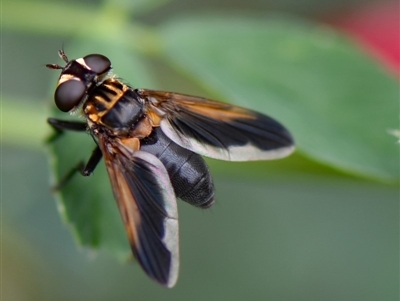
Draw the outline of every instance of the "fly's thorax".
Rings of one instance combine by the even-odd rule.
[[[114,133],[121,136],[131,136],[132,131],[144,122],[145,115],[142,101],[140,99],[134,90],[117,79],[113,78],[108,78],[99,85],[93,88],[83,106],[83,111],[90,122],[107,128]]]

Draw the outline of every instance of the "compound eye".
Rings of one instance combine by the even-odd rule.
[[[106,57],[102,55],[98,54],[92,54],[84,57],[83,60],[84,60],[86,65],[94,72],[99,75],[104,73],[110,70],[111,68],[111,64],[110,60]]]
[[[68,80],[58,86],[55,92],[55,97],[54,95],[56,105],[61,111],[66,112],[70,111],[75,107],[79,105],[80,102],[84,96],[86,89],[86,87],[82,81],[78,80]]]

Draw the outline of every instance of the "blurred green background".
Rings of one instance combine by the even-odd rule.
[[[6,1],[2,2],[1,61],[1,294],[2,300],[360,300],[399,300],[399,144],[390,131],[399,130],[398,40],[399,36],[398,9],[393,27],[385,29],[399,3],[389,1],[374,5],[365,0],[342,1],[223,1],[145,0],[125,1]],[[45,121],[48,116],[56,116],[52,96],[59,73],[45,69],[45,63],[62,63],[56,54],[62,46],[71,59],[95,52],[104,54],[112,60],[115,72],[136,87],[176,91],[228,101],[258,110],[277,118],[293,132],[298,148],[296,153],[287,159],[270,162],[233,163],[208,160],[215,182],[217,202],[210,210],[202,211],[179,201],[181,261],[180,277],[174,289],[165,289],[148,279],[137,264],[125,261],[128,249],[103,165],[88,179],[77,176],[62,193],[63,202],[51,193],[51,183],[69,166],[89,156],[93,146],[90,136],[75,134],[67,135],[53,148],[57,153],[51,155],[44,143],[45,137],[51,132]],[[367,40],[370,27],[382,40]]]

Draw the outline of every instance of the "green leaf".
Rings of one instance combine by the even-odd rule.
[[[399,88],[398,81],[389,75],[379,66],[336,32],[323,26],[286,18],[280,18],[268,16],[264,18],[208,16],[177,18],[159,27],[164,40],[164,52],[171,65],[195,79],[198,83],[212,91],[216,97],[264,112],[283,122],[293,133],[299,150],[313,159],[349,173],[386,180],[393,180],[399,178],[399,147],[394,137],[388,134],[388,129],[399,129]]]
[[[58,207],[64,219],[70,226],[75,235],[76,239],[80,245],[96,248],[100,247],[116,256],[122,260],[127,258],[131,254],[128,242],[112,191],[109,179],[105,169],[105,163],[101,161],[92,176],[84,177],[78,173],[64,186],[58,192]],[[82,57],[90,53],[102,53],[107,55],[111,60],[119,75],[124,76],[129,74],[129,78],[136,84],[152,86],[152,76],[148,73],[146,65],[140,57],[120,47],[115,47],[109,43],[100,43],[89,39],[68,45],[66,52],[70,59]],[[51,164],[55,174],[52,181],[54,186],[80,162],[87,162],[96,145],[91,136],[87,133],[66,132],[48,146],[52,155]],[[80,120],[85,123],[85,119],[59,112],[54,106],[49,116],[65,120]]]
[[[174,67],[179,68],[223,99],[230,100],[242,105],[263,111],[280,120],[293,131],[300,150],[314,159],[327,162],[332,166],[357,172],[356,167],[363,167],[360,173],[369,175],[367,171],[372,168],[372,175],[394,179],[395,164],[390,170],[386,163],[393,159],[388,140],[381,144],[382,164],[377,164],[378,160],[362,165],[368,153],[375,154],[379,147],[367,140],[381,141],[376,129],[365,130],[359,123],[371,112],[372,92],[359,91],[368,88],[363,81],[373,77],[385,100],[392,106],[395,82],[380,72],[377,67],[332,33],[327,37],[325,31],[301,24],[278,21],[250,20],[235,20],[234,25],[229,19],[207,19],[192,21],[177,20],[161,29],[163,39],[157,48]],[[123,225],[113,196],[111,186],[103,162],[101,162],[91,177],[83,177],[78,174],[60,190],[58,204],[63,217],[75,234],[77,241],[84,246],[104,249],[123,260],[131,255]],[[102,53],[109,57],[118,76],[126,79],[136,87],[158,88],[146,60],[133,52],[130,43],[138,43],[135,39],[124,44],[124,35],[120,33],[112,41],[105,38],[103,42],[97,37],[80,39],[66,45],[65,50],[70,60],[91,53]],[[63,135],[50,146],[54,175],[53,184],[57,183],[80,161],[87,162],[96,144],[87,133],[70,133]],[[338,67],[345,60],[352,78],[361,68],[366,75],[349,86],[339,76],[344,76],[343,67]],[[382,127],[397,128],[390,118],[376,120],[372,117],[368,124]],[[65,119],[79,117],[58,112],[54,106],[50,116]],[[274,164],[261,165],[257,163],[252,167],[262,172]],[[298,169],[306,164],[309,169],[309,162],[294,155],[300,163]],[[390,138],[396,148],[395,137],[388,135],[385,128],[383,134]],[[332,66],[326,69],[319,65],[329,62]],[[54,63],[63,64],[54,53]],[[350,93],[354,93],[353,103],[348,103]],[[387,113],[388,109],[384,105],[380,114]],[[363,107],[358,99],[363,95]],[[141,47],[146,48],[148,44],[141,42]],[[54,84],[59,74],[55,72]],[[354,113],[355,108],[359,110],[359,114]]]

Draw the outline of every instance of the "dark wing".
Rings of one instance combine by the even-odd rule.
[[[168,92],[139,89],[138,93],[145,103],[148,114],[155,124],[159,123],[164,133],[172,140],[179,145],[190,150],[211,158],[234,161],[264,160],[282,158],[293,152],[294,148],[294,141],[289,132],[279,123],[270,117],[254,111],[235,106],[198,97]]]
[[[115,197],[121,214],[134,256],[148,275],[163,285],[170,287],[174,286],[178,276],[179,258],[178,215],[175,195],[166,170],[162,163],[154,155],[141,151],[135,151],[115,142],[106,142],[104,137],[99,137],[99,144],[102,150]]]

